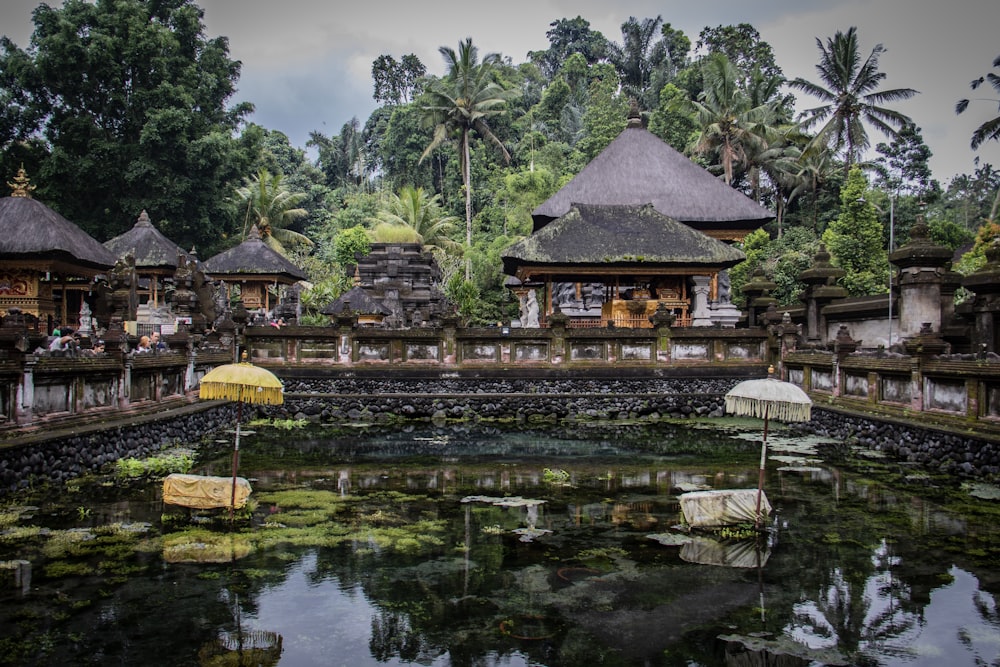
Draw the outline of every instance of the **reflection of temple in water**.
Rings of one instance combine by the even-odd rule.
[[[652,327],[648,316],[664,308],[679,326],[734,326],[741,314],[729,301],[727,269],[745,259],[742,252],[730,246],[774,217],[770,212],[724,183],[645,129],[636,109],[632,111],[627,128],[562,189],[533,211],[533,234],[508,248],[503,258],[505,272],[513,277],[507,284],[524,304],[530,293],[539,292],[540,326],[556,311],[568,316],[570,326]]]

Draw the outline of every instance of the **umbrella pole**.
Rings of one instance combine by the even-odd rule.
[[[230,518],[232,519],[234,515],[235,505],[236,485],[239,456],[240,434],[240,426],[242,415],[242,402],[238,402],[238,411],[236,423],[235,438],[235,442],[232,460],[232,474],[231,493]]]
[[[764,409],[764,422],[759,471],[758,485],[756,501],[755,524],[755,529],[760,529],[761,523],[761,514],[762,492],[765,477],[766,455],[766,446],[768,431],[768,418],[769,404],[765,404]]]

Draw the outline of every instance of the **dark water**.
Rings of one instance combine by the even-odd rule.
[[[160,481],[125,484],[102,478],[58,494],[21,500],[1,513],[0,559],[6,562],[0,610],[0,665],[346,665],[524,666],[651,665],[1000,665],[1000,536],[998,501],[978,498],[979,489],[875,459],[839,468],[823,460],[808,442],[773,434],[765,491],[774,509],[767,534],[755,538],[746,528],[723,534],[685,531],[677,495],[692,488],[755,488],[759,458],[759,424],[719,420],[716,425],[588,426],[554,429],[428,426],[395,431],[370,428],[281,430],[263,426],[243,438],[240,473],[253,484],[252,513],[231,524],[217,512],[194,512],[162,504]],[[229,459],[224,442],[211,444],[196,473],[228,475]]]

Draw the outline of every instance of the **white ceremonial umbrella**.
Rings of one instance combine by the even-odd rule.
[[[764,419],[764,423],[757,494],[756,527],[760,527],[761,519],[760,515],[761,497],[765,473],[766,449],[769,419],[775,419],[786,422],[801,422],[810,420],[812,402],[808,395],[799,387],[788,382],[778,380],[773,377],[774,369],[770,366],[768,378],[742,381],[735,386],[725,395],[725,412],[740,416],[747,416]]]

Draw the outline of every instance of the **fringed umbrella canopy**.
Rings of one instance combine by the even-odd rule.
[[[725,395],[725,412],[740,416],[749,416],[759,418],[768,418],[786,422],[802,422],[810,420],[812,402],[806,393],[796,385],[772,378],[742,381]]]
[[[251,404],[279,405],[283,403],[282,382],[270,371],[245,362],[219,366],[203,376],[200,382],[199,398],[209,400],[228,400]]]
[[[725,396],[725,411],[740,416],[749,416],[763,419],[764,423],[757,493],[755,527],[759,529],[762,522],[761,508],[766,459],[768,426],[769,419],[791,422],[810,421],[812,401],[803,390],[794,384],[774,379],[772,366],[768,378],[743,381],[734,386]]]
[[[240,426],[243,404],[257,404],[278,405],[283,403],[282,382],[271,372],[244,361],[243,362],[218,366],[201,378],[199,392],[199,398],[207,400],[228,400],[237,402],[238,407],[232,465],[232,474],[230,508],[230,516],[232,519],[236,503],[237,473],[240,443]],[[246,352],[242,358],[246,359]]]

